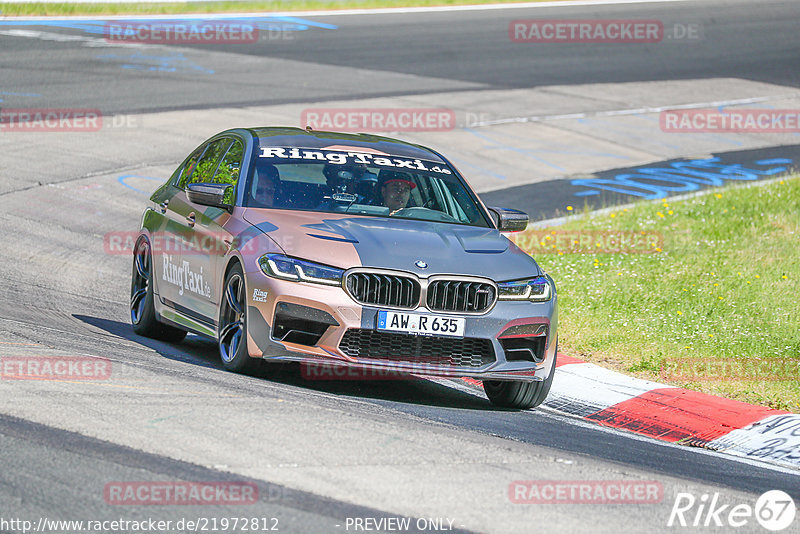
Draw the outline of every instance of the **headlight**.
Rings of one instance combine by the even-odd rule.
[[[266,254],[259,259],[259,264],[263,272],[268,276],[285,280],[314,283],[334,286],[341,285],[344,271],[340,269],[294,258],[279,254]]]
[[[497,283],[499,292],[498,297],[499,300],[524,300],[542,302],[550,300],[554,293],[554,284],[549,276],[541,276],[536,278]]]

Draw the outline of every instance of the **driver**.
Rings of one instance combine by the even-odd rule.
[[[406,207],[409,201],[411,190],[417,187],[408,174],[403,172],[389,171],[382,171],[380,174],[379,188],[382,205],[386,206],[393,212]]]

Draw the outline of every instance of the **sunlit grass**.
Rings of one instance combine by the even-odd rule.
[[[494,0],[282,0],[262,1],[205,2],[123,3],[0,3],[0,13],[5,16],[64,16],[81,15],[98,16],[102,15],[189,14],[214,13],[247,13],[319,10],[442,6],[505,3],[516,3],[546,0],[505,0],[501,2]]]
[[[763,186],[716,189],[688,200],[640,203],[628,208],[573,219],[553,231],[625,230],[663,235],[663,251],[651,253],[582,254],[576,253],[533,254],[557,282],[560,308],[560,351],[645,378],[800,413],[800,214],[800,177],[791,177]],[[686,370],[689,362],[705,362],[706,379],[694,379]],[[735,363],[735,371],[721,366]]]

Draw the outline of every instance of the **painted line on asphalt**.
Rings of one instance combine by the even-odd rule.
[[[566,114],[521,116],[474,122],[471,127],[491,126],[503,124],[537,122],[562,120],[637,115],[657,113],[674,110],[714,108],[765,102],[771,100],[780,100],[798,96],[795,94],[768,96],[694,103],[667,105],[655,107],[645,107],[600,111],[579,112]]]

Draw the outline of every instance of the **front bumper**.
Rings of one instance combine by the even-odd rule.
[[[276,280],[256,272],[248,274],[248,345],[251,356],[274,361],[292,361],[315,365],[343,366],[354,369],[445,377],[466,377],[482,380],[543,381],[553,372],[557,334],[557,301],[555,296],[548,302],[499,301],[489,312],[481,315],[433,312],[423,307],[408,311],[412,313],[465,318],[464,338],[390,333],[376,330],[377,312],[384,308],[362,305],[354,301],[342,288]],[[369,372],[356,374],[368,379]]]

